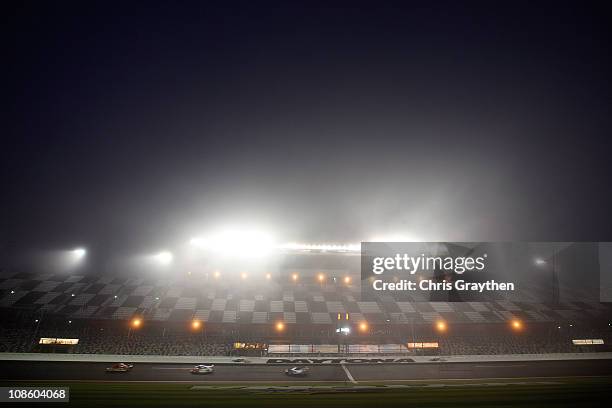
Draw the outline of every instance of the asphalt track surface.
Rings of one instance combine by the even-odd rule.
[[[138,363],[129,373],[106,373],[104,369],[111,364],[105,363],[8,361],[0,361],[0,382],[23,381],[104,381],[181,382],[222,383],[233,383],[328,382],[393,382],[421,380],[450,380],[563,377],[612,375],[612,360],[566,360],[564,361],[528,361],[451,363],[447,362],[388,364],[323,364],[310,366],[310,374],[306,377],[288,377],[283,372],[289,365],[216,365],[214,374],[194,375],[189,372],[193,365],[183,364]]]

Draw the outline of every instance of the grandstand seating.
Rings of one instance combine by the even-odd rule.
[[[609,305],[596,302],[538,303],[510,301],[506,299],[492,299],[486,302],[438,302],[397,300],[387,294],[381,297],[363,298],[358,279],[354,279],[355,284],[346,285],[340,280],[324,285],[284,282],[270,282],[266,285],[256,284],[238,287],[225,282],[207,281],[195,275],[180,279],[148,279],[140,277],[115,278],[72,275],[18,273],[10,277],[0,278],[0,308],[37,311],[74,318],[125,320],[136,314],[150,320],[162,322],[183,321],[196,317],[204,322],[219,323],[245,323],[264,324],[287,319],[289,323],[334,324],[337,313],[350,313],[353,319],[361,319],[373,324],[381,323],[402,324],[409,322],[416,324],[429,323],[441,319],[451,323],[498,323],[517,318],[527,322],[549,322],[578,321],[599,316],[610,316],[612,310]]]
[[[270,344],[365,344],[405,344],[412,341],[420,342],[437,341],[440,349],[417,351],[445,355],[535,353],[599,351],[608,348],[610,341],[608,322],[612,315],[610,305],[596,302],[540,303],[519,302],[501,298],[478,302],[434,302],[398,300],[389,295],[369,297],[361,293],[357,278],[351,280],[355,284],[344,284],[343,279],[331,279],[325,284],[274,281],[240,287],[224,281],[209,281],[195,275],[181,278],[150,279],[140,277],[92,276],[19,273],[0,279],[0,351],[26,352],[42,350],[35,342],[40,337],[80,338],[79,345],[68,348],[71,353],[194,355],[228,355],[235,341],[252,341]],[[369,324],[368,334],[355,333],[341,341],[335,331],[340,324],[355,325],[363,321]],[[514,335],[508,332],[507,322],[517,317],[527,326],[543,328]],[[605,345],[590,347],[571,345],[571,338],[605,338]],[[593,332],[584,325],[571,331],[557,330],[558,324],[566,328],[572,323],[599,322],[599,328]],[[195,318],[209,329],[208,334],[188,332],[187,323]],[[126,322],[134,316],[141,316],[147,329],[129,331]],[[432,325],[441,319],[454,329],[443,335],[437,334]],[[283,335],[274,332],[274,325],[281,320],[288,328]],[[69,328],[65,324],[67,320],[75,321]],[[464,325],[466,330],[454,330]],[[32,323],[41,320],[42,325]]]

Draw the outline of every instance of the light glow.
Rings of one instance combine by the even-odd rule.
[[[438,332],[445,332],[447,329],[447,323],[444,321],[438,321],[436,324],[436,328]]]
[[[162,265],[167,265],[171,263],[173,259],[173,256],[171,252],[167,251],[162,251],[155,255],[154,256],[155,261]]]
[[[277,247],[282,250],[305,251],[337,252],[359,252],[361,249],[361,244],[312,244],[290,243],[286,243]]]
[[[72,249],[71,253],[75,259],[80,259],[84,257],[87,253],[86,249],[82,248],[77,248],[73,250]]]
[[[268,232],[253,228],[238,228],[228,227],[216,231],[206,236],[193,237],[188,243],[192,246],[207,251],[213,252],[222,255],[227,255],[247,257],[259,257],[268,254],[275,246],[273,238]]]
[[[383,234],[375,236],[368,241],[370,242],[419,242],[424,241],[417,236],[417,235],[409,233],[392,233],[388,234]]]

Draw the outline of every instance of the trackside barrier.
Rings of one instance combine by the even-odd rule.
[[[270,359],[275,359],[275,357],[247,357],[238,362],[233,357],[215,356],[164,356],[142,355],[115,355],[93,354],[71,354],[31,353],[0,353],[0,360],[7,361],[70,362],[107,363],[127,362],[138,363],[178,363],[201,364],[205,363],[222,364],[267,364]],[[443,357],[446,363],[478,362],[535,361],[568,360],[586,360],[597,359],[612,360],[612,353],[607,352],[599,353],[570,353],[536,354],[494,355],[460,355]],[[432,361],[432,357],[422,356],[409,356],[416,363],[438,364],[440,361]],[[372,355],[371,358],[393,358],[393,356],[383,357]],[[394,356],[400,358],[405,358],[406,354]]]

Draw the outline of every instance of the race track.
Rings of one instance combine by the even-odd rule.
[[[289,365],[215,365],[215,373],[206,375],[193,375],[189,371],[193,364],[183,364],[138,363],[129,373],[104,373],[108,363],[58,362],[0,361],[0,382],[23,381],[47,381],[51,380],[92,381],[193,382],[212,383],[216,382],[231,383],[250,382],[271,383],[294,382],[396,382],[418,380],[449,379],[455,380],[466,379],[516,378],[537,377],[596,376],[612,375],[612,360],[567,360],[565,361],[533,361],[452,363],[446,362],[390,364],[330,364],[312,365],[309,376],[300,378],[288,377],[283,372]]]

